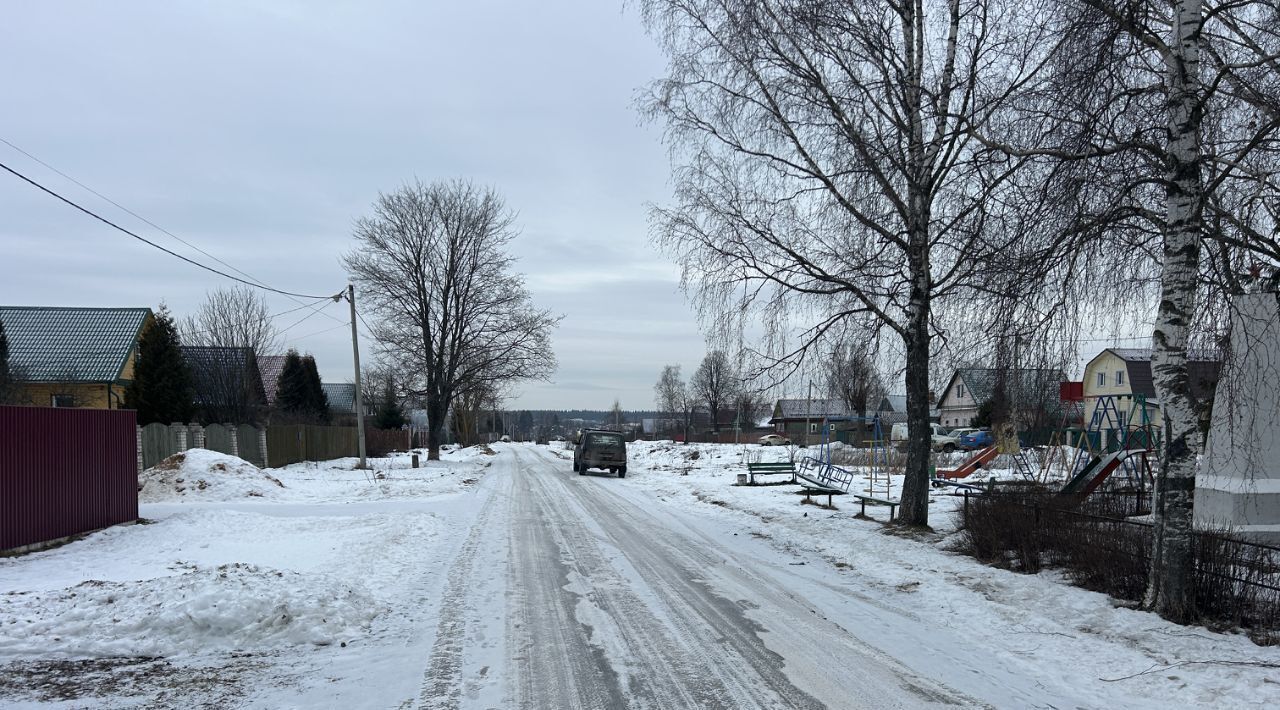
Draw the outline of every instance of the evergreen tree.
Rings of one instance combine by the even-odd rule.
[[[309,353],[301,358],[304,371],[307,397],[307,408],[313,418],[319,423],[328,423],[330,419],[328,398],[322,387],[322,383],[315,360]]]
[[[3,322],[0,322],[0,404],[9,403],[14,399],[13,395],[15,390],[16,378],[10,365],[9,345]]]
[[[139,339],[133,378],[125,393],[125,407],[137,410],[137,422],[142,425],[156,422],[165,424],[190,421],[194,411],[194,388],[192,374],[180,348],[180,341],[174,321],[167,308],[162,304]]]
[[[277,408],[290,419],[307,419],[311,415],[306,380],[306,374],[301,357],[296,350],[290,349],[287,354],[278,379],[276,403]]]
[[[392,379],[387,376],[384,388],[378,402],[375,415],[375,426],[381,429],[398,429],[407,423],[400,406],[396,398]]]

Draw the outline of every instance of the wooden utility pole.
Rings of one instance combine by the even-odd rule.
[[[365,427],[363,405],[360,358],[358,343],[357,318],[354,291],[354,286],[349,283],[347,291],[347,298],[349,302],[352,339],[353,343],[353,356],[355,373],[354,377],[355,387],[355,403],[358,437],[358,453],[359,459],[358,468],[363,469],[367,467],[366,454]]]

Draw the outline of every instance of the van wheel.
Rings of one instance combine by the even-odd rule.
[[[943,452],[949,454],[955,452],[955,446],[949,443],[942,447]]]
[[[586,475],[587,469],[588,468],[584,465],[580,465],[577,469],[579,475]]]
[[[622,467],[619,469],[617,474],[619,478],[625,478],[626,474],[626,467]]]

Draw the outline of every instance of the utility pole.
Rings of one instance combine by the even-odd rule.
[[[354,290],[354,286],[349,283],[347,291],[347,298],[350,308],[350,315],[353,349],[355,392],[355,403],[358,437],[358,451],[359,459],[358,468],[362,469],[367,468],[365,430],[361,375],[360,355],[358,343],[357,318]]]
[[[808,396],[806,402],[806,423],[804,435],[804,444],[807,448],[811,425],[811,413],[813,386],[812,380],[809,380],[808,385]]]

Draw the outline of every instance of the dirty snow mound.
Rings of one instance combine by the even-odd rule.
[[[325,575],[295,573],[237,563],[215,567],[191,567],[182,575],[132,582],[110,582],[91,580],[63,590],[0,596],[0,656],[54,655],[71,657],[158,656],[214,651],[257,651],[291,646],[326,645],[362,637],[380,609],[366,590]]]
[[[141,474],[139,478],[139,501],[145,503],[168,502],[187,500],[214,501],[227,501],[251,497],[270,497],[284,487],[281,482],[252,464],[237,457],[204,449],[193,449],[171,456]]]

